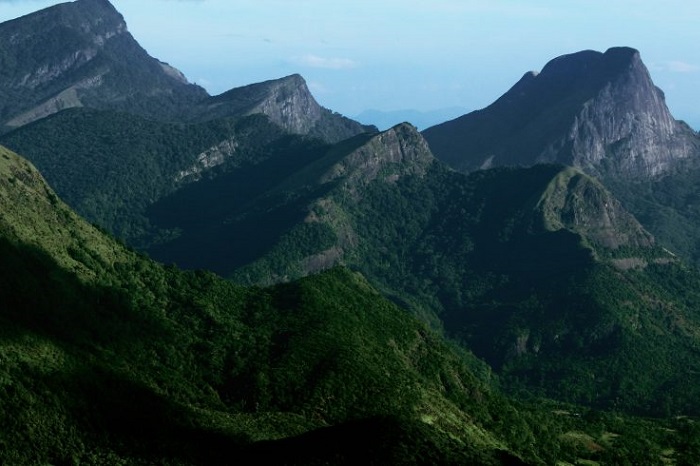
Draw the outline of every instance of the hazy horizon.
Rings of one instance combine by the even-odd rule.
[[[190,81],[198,84],[214,95],[235,87],[298,73],[305,78],[313,94],[323,106],[349,116],[373,109],[388,112],[411,109],[425,112],[452,107],[474,110],[485,107],[509,89],[525,72],[541,70],[548,61],[560,55],[586,50],[604,51],[613,46],[628,46],[638,49],[656,85],[664,91],[673,116],[700,128],[700,52],[696,45],[700,36],[700,7],[678,0],[663,3],[625,0],[613,2],[599,0],[564,2],[539,0],[527,3],[502,0],[483,2],[468,0],[440,0],[430,3],[398,0],[324,2],[320,0],[153,0],[141,3],[135,0],[112,0],[112,4],[123,14],[133,36],[153,56],[180,69]],[[49,0],[0,0],[0,22],[62,2]]]

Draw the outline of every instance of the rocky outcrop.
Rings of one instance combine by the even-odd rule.
[[[237,151],[239,144],[235,137],[231,137],[197,155],[195,159],[195,163],[189,168],[178,173],[174,180],[178,183],[184,183],[196,181],[201,179],[203,173],[213,168],[224,164],[228,158],[232,157]]]
[[[529,72],[505,94],[489,107],[426,130],[424,134],[436,156],[459,170],[468,171],[502,165],[529,166],[538,163],[553,162],[584,168],[589,174],[639,178],[653,177],[667,172],[676,161],[700,154],[700,141],[695,133],[683,123],[673,119],[666,105],[663,92],[654,85],[638,51],[620,46],[604,52],[584,51],[556,58],[547,64],[540,73]]]
[[[654,245],[654,237],[645,230],[633,216],[623,208],[620,202],[595,179],[573,168],[567,168],[558,173],[549,184],[537,203],[535,213],[539,217],[544,230],[553,231],[564,229],[580,234],[595,249],[603,248],[613,250],[623,247],[636,248],[648,248]]]
[[[310,92],[304,79],[298,73],[282,78],[253,84],[233,89],[210,99],[207,105],[200,109],[199,119],[204,120],[229,116],[238,116],[256,114],[265,114],[272,121],[291,133],[315,136],[332,143],[337,142],[367,131],[376,132],[376,127],[366,126],[326,109],[319,105]]]
[[[394,182],[402,176],[409,175],[423,176],[435,159],[428,147],[427,143],[415,127],[407,123],[402,123],[373,137],[337,162],[322,176],[321,182],[326,183],[342,178],[344,185],[348,187],[351,192],[356,192],[359,187],[379,179],[389,182]]]

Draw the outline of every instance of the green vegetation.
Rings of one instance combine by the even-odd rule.
[[[385,299],[360,275],[341,268],[272,288],[243,288],[207,272],[185,272],[162,266],[122,246],[78,218],[51,191],[31,165],[3,148],[0,152],[0,253],[4,259],[0,264],[0,421],[5,426],[0,437],[0,459],[6,463],[225,464],[236,458],[241,461],[263,460],[291,464],[496,464],[509,463],[553,464],[556,460],[599,459],[609,455],[628,462],[640,457],[635,442],[647,444],[650,457],[676,447],[680,458],[694,458],[693,423],[683,424],[678,435],[664,434],[666,426],[619,416],[595,423],[556,413],[566,408],[539,403],[517,404],[497,393],[489,368]],[[578,438],[604,439],[616,438],[600,448],[582,449]]]
[[[605,183],[624,203],[627,209],[631,211],[649,231],[655,235],[658,241],[683,260],[696,266],[700,265],[700,206],[698,202],[700,195],[698,180],[700,180],[700,171],[695,160],[681,161],[675,170],[659,178],[629,182],[623,180],[605,179]]]
[[[338,160],[349,161],[366,146],[351,146],[344,158],[330,152],[315,164],[324,170],[303,172],[308,186],[314,178],[320,187],[306,190],[316,197],[264,209],[269,218],[288,218],[292,213],[307,220],[279,233],[279,241],[259,259],[237,270],[231,278],[242,283],[270,283],[306,275],[312,262],[321,268],[339,262],[361,272],[381,292],[484,358],[503,378],[503,386],[522,395],[534,391],[557,399],[610,409],[657,415],[698,413],[693,399],[698,396],[698,328],[700,317],[696,311],[698,275],[662,249],[599,183],[577,171],[554,166],[537,166],[530,169],[495,169],[464,176],[435,163],[422,175],[412,175],[405,163],[388,164],[374,182],[356,174],[347,161],[341,177],[325,183],[321,181],[337,171]],[[305,236],[300,233],[311,225],[324,236]],[[241,224],[231,223],[231,232]]]
[[[144,119],[130,114],[82,109],[71,109],[24,127],[2,137],[1,142],[13,150],[26,155],[47,177],[52,186],[78,213],[136,247],[141,248],[173,233],[153,226],[147,216],[147,208],[168,194],[194,180],[227,170],[255,165],[275,155],[285,145],[293,145],[298,138],[289,136],[261,115],[240,119],[224,119],[198,124],[163,123]],[[219,206],[221,200],[211,200]]]

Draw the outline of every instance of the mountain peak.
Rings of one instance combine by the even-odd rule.
[[[565,229],[578,233],[594,247],[614,250],[621,247],[648,248],[654,245],[654,237],[646,231],[633,216],[624,209],[619,201],[595,179],[574,168],[569,167],[563,169],[553,177],[537,203],[535,211],[540,213],[545,231],[553,231]]]
[[[366,131],[377,131],[374,127],[366,126],[325,109],[315,100],[302,76],[296,74],[232,89],[220,95],[211,98],[203,113],[202,118],[209,119],[227,116],[236,116],[258,114],[263,114],[269,117],[271,121],[292,133],[319,137],[329,142],[337,142]]]
[[[342,178],[350,192],[355,192],[359,186],[363,186],[378,179],[393,183],[401,177],[407,175],[423,176],[435,159],[421,133],[411,123],[400,123],[392,128],[369,137],[366,141],[351,151],[337,163],[323,176],[322,181],[325,183]]]
[[[592,174],[642,178],[656,176],[668,171],[676,160],[687,158],[698,150],[698,137],[674,119],[666,106],[663,92],[654,85],[638,51],[629,47],[613,47],[604,53],[588,50],[558,57],[547,63],[539,74],[527,73],[507,92],[487,108],[463,116],[455,120],[427,129],[424,133],[435,155],[457,169],[468,171],[500,165],[529,166],[538,163],[558,163],[580,167]]]
[[[0,24],[0,84],[5,93],[0,108],[0,126],[12,129],[40,119],[66,108],[87,106],[92,108],[125,110],[150,116],[169,110],[173,113],[180,111],[173,102],[200,100],[208,96],[203,89],[186,83],[179,72],[148,55],[129,33],[123,16],[107,0],[78,0],[74,2],[59,4],[16,19]]]
[[[0,25],[0,29],[18,27],[29,30],[29,25],[53,28],[58,25],[81,29],[85,34],[100,28],[101,32],[108,30],[126,31],[126,24],[124,18],[108,0],[76,0],[72,2],[61,3],[7,22]]]

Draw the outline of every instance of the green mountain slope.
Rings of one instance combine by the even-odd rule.
[[[358,270],[385,294],[457,339],[496,368],[513,388],[534,389],[561,399],[641,412],[694,412],[697,355],[697,298],[691,286],[699,277],[662,248],[600,183],[579,171],[556,166],[481,171],[467,176],[449,170],[435,161],[419,134],[407,124],[377,135],[364,135],[332,147],[321,147],[305,164],[284,166],[276,182],[266,186],[242,209],[212,207],[211,199],[224,198],[222,188],[212,183],[195,184],[162,205],[173,227],[183,229],[180,238],[152,252],[163,260],[170,258],[185,266],[210,268],[243,283],[272,283],[289,280],[341,264]]]
[[[697,460],[696,426],[693,422],[655,423],[591,411],[583,418],[566,410],[578,408],[548,404],[515,405],[492,388],[490,370],[472,356],[445,342],[423,324],[381,297],[362,276],[341,268],[272,288],[243,288],[205,272],[185,272],[161,266],[129,250],[80,219],[60,201],[28,162],[0,147],[0,361],[0,461],[10,464],[220,464],[262,462],[281,464],[520,464],[550,464],[559,461],[593,460],[611,464],[623,461],[657,465],[672,457],[684,462]]]
[[[508,449],[532,429],[506,401],[491,391],[483,364],[447,345],[423,325],[379,296],[362,277],[342,269],[272,289],[242,288],[207,273],[187,273],[163,267],[129,251],[77,217],[51,191],[31,165],[5,149],[0,149],[0,246],[4,258],[0,265],[1,353],[2,460],[13,464],[87,462],[227,463],[230,459],[282,455],[291,463],[348,461],[349,457],[380,462],[499,463],[498,449]],[[301,447],[322,438],[338,446],[310,452]],[[355,444],[355,434],[389,428],[383,435]],[[541,453],[525,444],[513,448],[534,459]],[[517,436],[498,426],[506,419],[518,425]]]
[[[19,152],[31,154],[31,160],[46,176],[59,194],[81,215],[135,246],[143,247],[171,233],[154,228],[148,220],[146,211],[154,202],[201,178],[211,178],[230,169],[257,165],[285,150],[290,153],[306,139],[300,136],[291,136],[260,114],[238,119],[220,119],[204,123],[182,124],[156,122],[128,114],[75,108],[44,119],[3,136],[2,143]],[[309,148],[321,143],[308,141]]]

